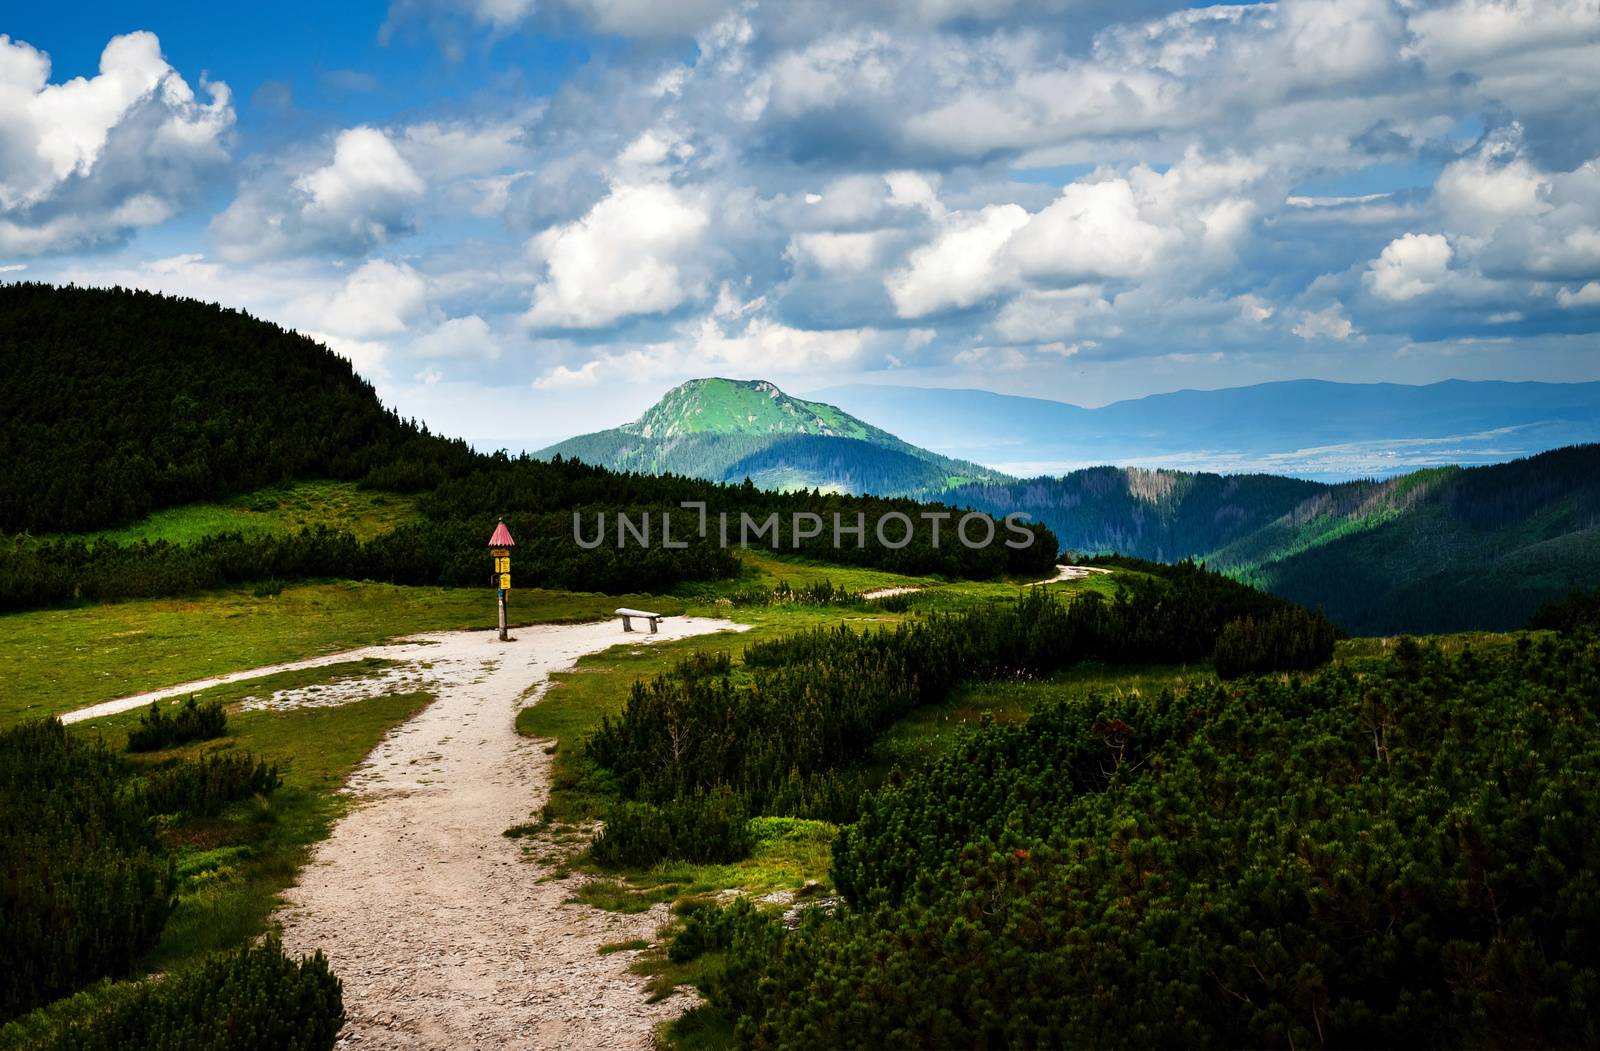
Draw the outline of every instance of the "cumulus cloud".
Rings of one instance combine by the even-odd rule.
[[[447,319],[430,331],[417,338],[412,346],[415,352],[423,357],[479,358],[491,361],[497,359],[503,351],[501,345],[487,321],[475,314]]]
[[[1260,179],[1260,165],[1235,158],[1215,162],[1193,151],[1164,173],[1139,165],[1125,175],[1102,173],[1065,185],[1056,199],[1034,214],[1015,204],[991,205],[975,211],[947,211],[935,200],[924,205],[938,224],[935,238],[911,252],[904,267],[887,275],[886,285],[901,318],[914,318],[968,307],[1030,287],[1048,289],[1083,284],[1133,283],[1167,274],[1175,290],[1226,264],[1257,210],[1247,188]]]
[[[1098,279],[1135,277],[1151,271],[1172,238],[1170,233],[1142,217],[1131,186],[1126,180],[1116,179],[1067,185],[1059,198],[1025,225],[1010,243],[1010,253],[1025,276],[1067,284]]]
[[[1577,289],[1562,288],[1558,292],[1557,300],[1560,306],[1567,309],[1575,309],[1593,307],[1600,307],[1600,281],[1591,281]]]
[[[1447,218],[1458,230],[1485,231],[1510,218],[1534,216],[1549,209],[1550,180],[1535,168],[1523,154],[1521,147],[1521,129],[1514,124],[1487,137],[1478,150],[1447,165],[1435,183],[1435,195]]]
[[[534,303],[526,318],[534,326],[548,328],[595,329],[630,317],[666,313],[704,292],[704,283],[694,270],[694,251],[710,220],[706,202],[669,184],[616,185],[582,219],[542,231],[529,245],[532,256],[545,267],[545,275],[534,290]]]
[[[1347,340],[1354,332],[1354,325],[1342,312],[1341,304],[1335,303],[1319,311],[1303,311],[1291,330],[1294,335],[1306,340],[1328,339],[1339,341]]]
[[[1457,0],[1434,7],[1418,9],[1407,21],[1413,39],[1406,50],[1434,68],[1455,71],[1487,62],[1500,62],[1542,47],[1563,48],[1593,42],[1600,30],[1600,9],[1590,0]]]
[[[970,307],[997,294],[1011,279],[1010,270],[1002,254],[1013,234],[1030,222],[1025,209],[1011,204],[990,206],[973,213],[959,213],[949,216],[936,239],[912,252],[905,267],[888,275],[885,282],[900,318],[918,318],[945,311]]]
[[[1446,282],[1453,250],[1448,240],[1443,235],[1407,233],[1389,243],[1368,267],[1365,279],[1375,296],[1393,302],[1407,301],[1434,291]]]
[[[814,0],[798,5],[723,2],[642,5],[633,0],[404,0],[391,8],[391,31],[432,30],[450,47],[503,57],[525,32],[681,38],[598,50],[582,74],[534,98],[507,80],[450,110],[328,133],[245,161],[234,201],[213,223],[216,254],[161,275],[173,288],[219,266],[207,287],[228,301],[255,287],[287,317],[409,377],[448,370],[452,382],[489,362],[545,389],[599,390],[720,371],[809,375],[895,367],[957,384],[1010,364],[1059,376],[1141,357],[1209,385],[1209,364],[1292,373],[1296,355],[1352,357],[1482,335],[1514,341],[1587,330],[1600,277],[1600,125],[1584,118],[1600,90],[1600,8],[1591,0],[1300,0],[1193,8],[1176,0],[925,0],[893,5]],[[94,213],[129,230],[172,213],[173,196],[129,191]],[[0,114],[0,178],[10,193],[33,168],[12,165]],[[78,214],[63,208],[30,216],[38,229]],[[308,290],[282,275],[316,272],[325,287]],[[103,174],[114,128],[93,169]]]
[[[49,56],[29,45],[0,34],[0,252],[28,255],[94,247],[120,241],[134,230],[160,224],[196,202],[206,181],[227,161],[227,139],[234,117],[227,85],[202,81],[211,101],[200,102],[188,82],[163,59],[157,37],[146,31],[111,38],[101,55],[98,75],[51,84]]]
[[[295,176],[273,166],[249,182],[232,204],[212,221],[212,231],[224,257],[239,261],[315,252],[348,255],[363,254],[409,228],[411,211],[424,195],[425,183],[383,130],[359,126],[342,132],[333,141],[330,159]]]
[[[393,335],[404,331],[421,316],[427,304],[428,292],[426,280],[408,264],[373,259],[356,269],[317,310],[318,326],[346,336],[358,338]]]

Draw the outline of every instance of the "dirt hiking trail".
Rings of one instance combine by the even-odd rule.
[[[597,954],[601,944],[650,937],[666,918],[664,907],[631,917],[567,903],[583,878],[553,879],[542,865],[522,859],[520,843],[501,834],[527,819],[547,798],[551,760],[538,741],[517,736],[513,721],[524,694],[581,656],[625,642],[639,645],[739,627],[724,621],[680,617],[662,621],[660,635],[624,635],[616,622],[520,628],[508,644],[482,632],[427,637],[435,703],[385,738],[354,773],[347,787],[361,801],[316,849],[280,916],[286,949],[303,953],[322,948],[343,983],[348,1021],[339,1046],[383,1048],[646,1048],[656,1022],[681,1010],[681,1003],[645,1004],[643,980],[626,972],[635,953]]]
[[[555,880],[547,867],[522,857],[521,841],[502,836],[507,828],[528,821],[547,799],[552,761],[540,742],[515,733],[514,717],[555,671],[571,667],[578,657],[621,644],[640,645],[745,628],[727,621],[676,616],[662,621],[659,634],[624,634],[616,621],[517,628],[512,642],[500,643],[491,631],[439,633],[209,680],[209,684],[374,655],[405,663],[413,688],[430,688],[436,700],[386,737],[355,770],[345,788],[358,801],[317,847],[279,914],[285,948],[294,955],[323,950],[343,984],[347,1021],[339,1048],[648,1048],[657,1022],[684,1009],[677,997],[647,1005],[642,979],[627,972],[637,952],[597,953],[601,944],[650,938],[667,919],[666,906],[630,916],[567,903],[583,881],[581,875]],[[94,706],[64,717],[72,721],[127,710],[204,687],[197,683]],[[328,703],[314,688],[274,693],[272,706]]]

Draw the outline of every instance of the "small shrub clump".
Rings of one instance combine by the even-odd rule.
[[[598,864],[608,867],[645,867],[667,859],[679,859],[697,863],[726,863],[747,856],[752,845],[745,806],[737,795],[724,789],[706,794],[681,798],[658,805],[640,802],[619,801],[608,811],[604,828],[591,845],[591,855]]]
[[[286,956],[275,934],[259,944],[212,956],[203,963],[157,980],[91,990],[0,1030],[0,1045],[18,1045],[46,1051],[136,1051],[153,1047],[175,1051],[324,1051],[333,1047],[344,1020],[341,984],[321,952],[298,960]]]
[[[226,733],[226,715],[220,702],[212,701],[202,705],[191,695],[171,716],[163,712],[159,702],[152,702],[149,711],[141,717],[139,726],[129,733],[128,750],[134,752],[158,751],[186,743],[220,737]]]
[[[230,754],[210,754],[198,759],[155,770],[147,778],[145,784],[145,800],[150,812],[156,814],[184,813],[193,816],[214,816],[230,803],[253,796],[269,794],[281,785],[281,776],[276,766],[257,759],[248,753]]]
[[[156,943],[174,905],[178,873],[157,839],[155,816],[169,814],[214,815],[231,802],[272,792],[281,783],[277,769],[246,754],[219,754],[160,766],[143,772],[98,740],[71,736],[57,719],[29,721],[0,732],[0,1022],[28,1012],[104,978],[121,978],[133,972],[138,957]],[[149,1046],[174,1047],[234,1045],[155,1042]]]
[[[1242,617],[1229,622],[1221,629],[1213,655],[1214,668],[1221,679],[1230,680],[1244,675],[1287,670],[1312,670],[1332,660],[1337,632],[1327,619],[1298,607],[1287,607],[1260,617]]]

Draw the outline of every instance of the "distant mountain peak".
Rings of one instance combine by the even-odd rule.
[[[891,436],[830,405],[791,397],[770,381],[711,377],[687,381],[669,390],[637,420],[618,429],[650,439],[670,439],[692,434],[803,435],[856,438],[882,443],[895,441]]]
[[[930,495],[965,481],[999,481],[1006,477],[975,464],[950,459],[912,445],[829,404],[792,397],[770,381],[710,377],[691,380],[670,389],[635,421],[613,429],[575,437],[544,450],[541,455],[563,455],[619,470],[685,474],[721,481],[738,481],[747,477],[767,488],[862,492],[898,495]]]

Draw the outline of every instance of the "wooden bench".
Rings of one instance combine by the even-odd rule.
[[[664,615],[657,613],[628,608],[618,608],[614,612],[622,618],[624,632],[630,632],[634,630],[631,625],[632,618],[641,618],[648,621],[650,633],[657,633],[659,620],[666,619]]]

